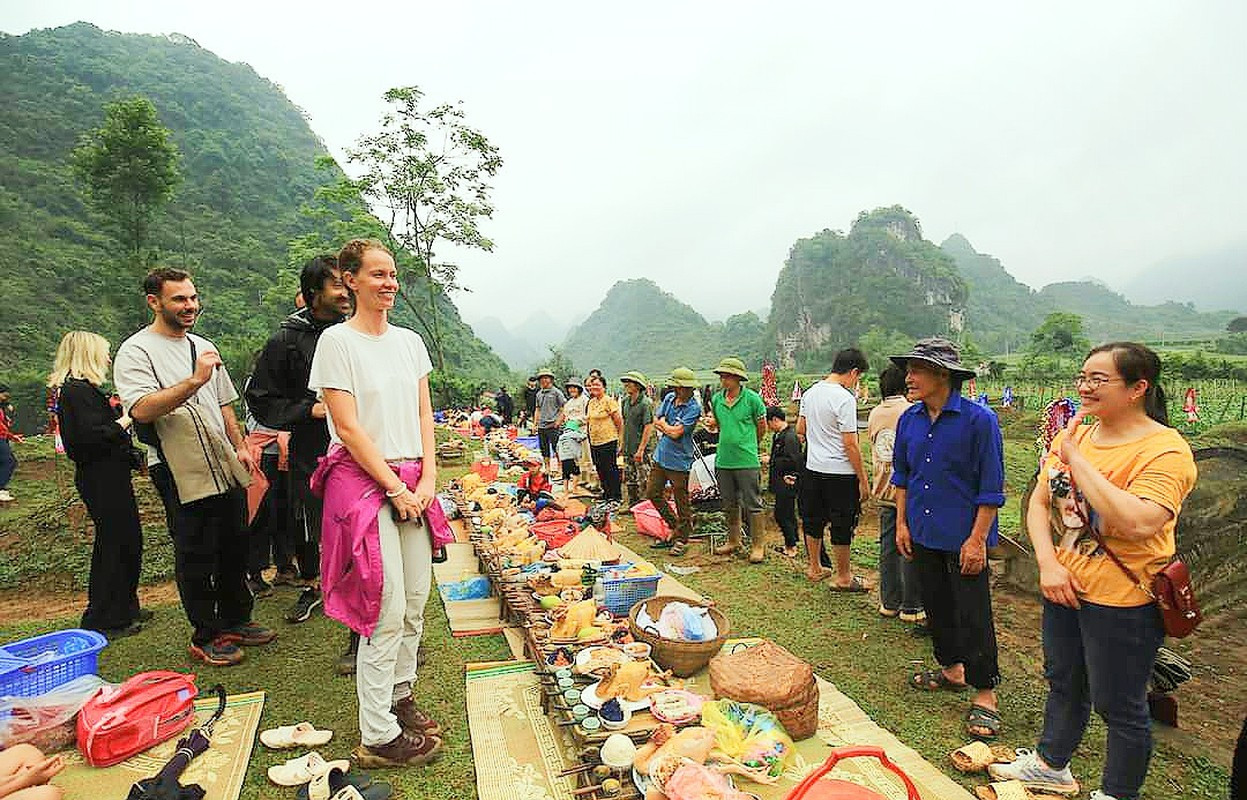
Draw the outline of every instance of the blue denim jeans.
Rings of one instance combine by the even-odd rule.
[[[879,567],[879,590],[881,606],[892,611],[915,614],[922,611],[921,592],[917,564],[901,555],[896,545],[897,509],[893,506],[880,505]]]
[[[1050,688],[1038,753],[1049,766],[1059,769],[1067,765],[1083,736],[1093,707],[1107,725],[1107,750],[1100,790],[1120,800],[1135,800],[1146,776],[1152,748],[1152,740],[1147,691],[1154,660],[1165,635],[1156,605],[1122,608],[1083,603],[1077,610],[1045,601],[1042,626],[1045,672]]]
[[[13,475],[17,465],[16,459],[12,451],[10,440],[0,440],[0,489],[6,489]]]

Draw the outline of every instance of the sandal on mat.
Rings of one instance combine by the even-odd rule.
[[[993,741],[999,734],[1001,727],[1001,716],[997,710],[990,709],[978,704],[972,704],[966,718],[966,725],[967,733],[973,738],[983,741]],[[973,728],[987,729],[987,733],[974,732]]]
[[[1001,782],[995,782],[985,786],[976,787],[975,793],[980,800],[1038,800],[1047,795],[1038,795],[1027,789],[1021,781],[1015,780]]]
[[[373,781],[363,773],[349,772],[334,767],[317,776],[306,786],[298,789],[297,800],[390,800],[393,795],[393,788],[390,783],[383,781]]]
[[[1000,747],[994,747],[980,740],[975,740],[950,753],[950,758],[955,768],[964,773],[972,773],[984,771],[991,763],[1008,763],[1014,760],[1015,754],[1006,748]]]
[[[830,591],[838,593],[863,593],[868,591],[868,588],[862,580],[860,576],[853,576],[848,586],[839,586],[833,583],[829,585]]]
[[[923,670],[913,673],[908,682],[911,688],[928,691],[948,690],[953,691],[963,691],[969,687],[965,684],[954,683],[944,674],[943,670],[938,669]]]
[[[278,727],[261,732],[259,738],[262,744],[271,749],[289,749],[297,747],[318,747],[330,742],[334,733],[330,730],[318,730],[310,722],[302,722],[295,725]]]
[[[328,762],[316,751],[312,751],[301,757],[289,760],[283,764],[270,767],[267,772],[268,777],[271,782],[279,786],[288,787],[300,786],[309,782],[319,775],[335,768],[345,771],[351,767],[349,761],[343,760]]]

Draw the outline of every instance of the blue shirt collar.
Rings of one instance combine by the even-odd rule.
[[[941,415],[945,412],[961,413],[964,398],[960,393],[955,391],[950,394],[946,403],[941,410]],[[921,402],[915,405],[915,410],[919,410],[925,417],[927,414],[925,402]]]

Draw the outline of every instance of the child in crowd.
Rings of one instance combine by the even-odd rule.
[[[517,483],[517,499],[521,507],[528,508],[537,511],[544,507],[549,501],[553,500],[552,491],[553,487],[540,459],[530,459],[525,464],[526,470],[520,477]]]
[[[577,492],[577,480],[581,473],[579,461],[584,443],[587,439],[587,435],[581,428],[581,423],[575,419],[568,419],[557,443],[557,452],[561,463],[564,492],[569,496]]]

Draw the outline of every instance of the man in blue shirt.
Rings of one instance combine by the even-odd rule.
[[[688,489],[689,475],[694,459],[693,433],[701,414],[701,407],[695,395],[698,384],[695,373],[691,369],[680,367],[673,370],[669,383],[675,390],[666,395],[655,412],[654,429],[662,435],[655,451],[647,487],[646,495],[674,534],[670,541],[657,541],[652,547],[670,549],[672,556],[682,556],[686,552],[692,532],[691,508]],[[663,495],[667,483],[671,484],[676,510],[674,515]]]
[[[938,669],[917,671],[910,678],[911,687],[924,690],[974,688],[976,692],[965,724],[970,736],[991,741],[1001,730],[995,686],[1000,682],[986,553],[997,541],[997,510],[1004,502],[1002,437],[994,413],[960,395],[961,383],[976,373],[961,364],[956,346],[947,340],[934,338],[918,341],[909,354],[891,359],[906,370],[906,382],[915,404],[901,415],[897,424],[892,483],[896,488],[897,522],[896,540],[899,551],[917,564]]]

